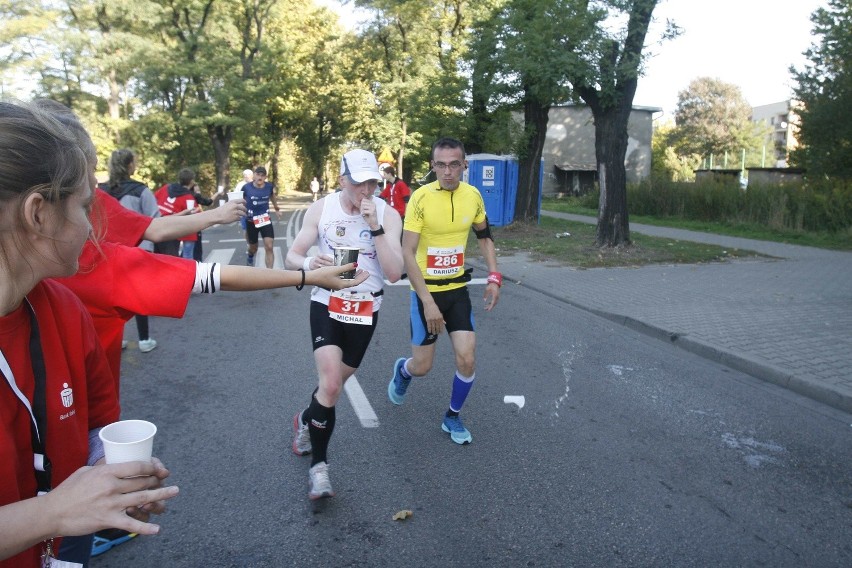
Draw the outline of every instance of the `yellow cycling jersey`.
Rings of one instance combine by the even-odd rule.
[[[442,190],[437,181],[421,187],[413,193],[408,204],[403,229],[421,234],[416,255],[417,263],[426,281],[429,291],[445,291],[463,287],[466,283],[460,282],[449,284],[430,284],[431,281],[450,280],[464,274],[465,250],[471,226],[485,221],[486,217],[485,205],[478,189],[462,181],[454,191]]]

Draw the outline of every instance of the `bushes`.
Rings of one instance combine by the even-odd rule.
[[[852,229],[852,182],[840,180],[807,180],[804,184],[768,185],[751,185],[745,190],[740,189],[737,179],[689,183],[655,180],[648,180],[628,186],[628,209],[631,214],[660,217],[672,217],[700,221],[761,225],[772,229],[817,232],[838,232]],[[582,197],[581,206],[598,208],[598,193],[594,192]]]

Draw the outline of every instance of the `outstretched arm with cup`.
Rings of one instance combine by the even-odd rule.
[[[227,224],[238,221],[246,215],[245,200],[240,199],[227,202],[222,206],[191,215],[170,215],[153,219],[144,234],[144,239],[154,242],[160,242],[177,239],[183,236],[203,230],[215,224]]]
[[[301,270],[280,270],[243,266],[221,265],[221,289],[225,291],[248,291],[286,287],[318,286],[334,290],[346,288],[360,284],[369,277],[369,272],[358,270],[354,279],[340,279],[343,273],[355,269],[355,264],[351,263],[343,266],[324,266],[314,270],[305,271]]]
[[[159,503],[178,495],[178,487],[160,487],[161,480],[169,473],[158,460],[149,463],[137,462],[80,468],[54,489],[45,495],[16,502],[0,507],[0,559],[8,558],[40,542],[59,536],[73,536],[89,534],[107,528],[117,528],[145,535],[158,534],[160,526],[129,517],[125,510],[144,507],[148,504]]]

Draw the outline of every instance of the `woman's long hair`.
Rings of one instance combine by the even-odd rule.
[[[135,158],[133,151],[126,148],[113,151],[110,157],[108,165],[109,176],[108,185],[111,194],[119,187],[122,182],[130,179],[129,167]]]

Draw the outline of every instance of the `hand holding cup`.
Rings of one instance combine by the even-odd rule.
[[[341,266],[357,262],[360,249],[353,247],[337,247],[333,249],[334,263],[335,266]],[[351,279],[355,278],[355,271],[353,266],[353,270],[345,271],[339,277],[343,279]]]
[[[362,270],[356,270],[354,263],[337,266],[322,266],[316,269],[307,272],[307,278],[306,283],[333,290],[338,290],[355,286],[365,281],[369,276],[369,272]],[[354,279],[344,279],[342,275],[349,272],[354,274]]]
[[[157,429],[153,423],[142,420],[122,420],[105,426],[100,430],[99,435],[104,447],[106,464],[124,463],[132,461],[151,461],[152,457],[153,442]]]

